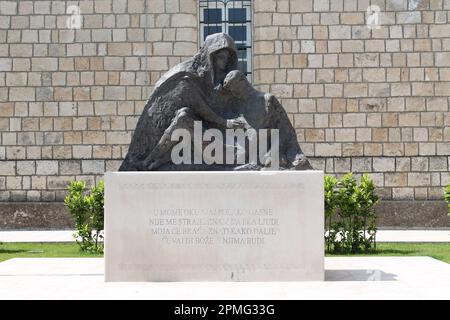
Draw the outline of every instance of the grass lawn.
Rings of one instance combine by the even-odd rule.
[[[428,256],[445,262],[450,264],[450,243],[377,243],[377,252],[373,253],[365,254],[356,254],[350,256]],[[339,255],[327,254],[327,256],[343,256]]]
[[[101,257],[101,254],[82,253],[76,243],[2,243],[0,246],[0,262],[13,258],[24,257]],[[445,262],[450,263],[450,243],[377,243],[377,253],[352,255],[355,256],[429,256]],[[327,256],[337,256],[328,253]]]
[[[61,258],[66,257],[101,257],[101,254],[82,253],[77,243],[0,243],[0,262],[10,259],[24,257],[22,258],[43,257],[57,257]]]

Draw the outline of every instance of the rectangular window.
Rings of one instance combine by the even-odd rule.
[[[247,30],[246,26],[229,26],[228,31],[229,31],[229,35],[234,39],[236,43],[246,43],[247,39]]]
[[[200,0],[200,37],[202,45],[208,35],[223,32],[229,34],[235,41],[238,51],[238,62],[239,68],[248,78],[252,82],[252,0]]]
[[[222,27],[220,26],[213,26],[209,25],[204,27],[204,36],[203,41],[205,40],[208,35],[217,33],[221,33],[222,31]]]
[[[222,23],[222,10],[220,9],[205,9],[204,12],[204,18],[205,24],[213,24]]]
[[[228,11],[229,22],[232,23],[245,23],[247,20],[247,10],[244,8],[237,8],[239,9],[233,8],[229,8]]]

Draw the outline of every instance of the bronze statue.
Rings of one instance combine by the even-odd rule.
[[[220,131],[225,134],[231,129],[256,132],[261,129],[276,130],[279,134],[279,142],[276,149],[279,150],[279,169],[306,170],[311,168],[298,143],[295,131],[281,105],[273,95],[262,93],[254,89],[243,74],[237,70],[237,50],[233,39],[226,34],[220,33],[208,36],[199,52],[190,60],[179,64],[167,72],[158,82],[140,117],[125,160],[119,171],[157,171],[196,170],[208,171],[233,170],[263,170],[270,166],[271,144],[265,158],[244,164],[224,161],[212,164],[200,163],[189,163],[175,164],[172,160],[172,150],[179,141],[173,141],[173,134],[179,130],[190,133],[193,138],[197,127],[203,132],[210,130]],[[192,148],[187,152],[202,153],[208,145],[206,141],[199,142],[191,140]],[[224,143],[223,147],[234,152],[241,146]],[[251,134],[246,138],[251,141]]]

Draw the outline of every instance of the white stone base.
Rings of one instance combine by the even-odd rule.
[[[276,172],[171,172],[107,173],[105,180],[105,281],[299,281],[303,280],[320,281],[324,279],[324,222],[323,171],[280,171]]]
[[[403,299],[422,300],[427,299],[450,300],[450,264],[427,257],[359,257],[325,257],[326,281],[316,282],[196,282],[142,283],[104,283],[104,260],[100,258],[15,258],[0,263],[0,296],[2,300],[32,299],[55,300],[77,299],[90,300],[122,300],[126,299],[141,300],[194,300],[198,301],[211,300],[300,300],[321,299],[356,300],[375,299],[380,300]]]

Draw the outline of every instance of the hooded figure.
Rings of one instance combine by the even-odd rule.
[[[192,121],[186,121],[186,116],[190,119],[200,120],[208,126],[223,128],[233,128],[242,126],[238,120],[227,120],[222,117],[214,110],[210,108],[214,100],[214,96],[217,92],[216,88],[220,88],[227,74],[231,71],[237,69],[238,60],[236,47],[233,39],[225,33],[219,33],[208,36],[199,52],[190,60],[179,64],[163,75],[157,83],[151,96],[148,101],[138,122],[126,158],[118,171],[144,171],[157,169],[157,167],[150,168],[152,155],[161,155],[161,151],[154,148],[161,149],[162,140],[167,139],[171,129],[192,125]],[[165,158],[163,162],[170,159],[170,152],[165,152]]]
[[[237,49],[233,39],[229,35],[222,33],[219,33],[208,36],[199,52],[190,60],[179,64],[164,74],[156,84],[155,90],[158,88],[169,79],[181,72],[186,72],[192,74],[194,74],[203,79],[208,86],[206,89],[210,90],[223,82],[226,76],[230,71],[238,69],[238,62]],[[228,52],[229,56],[225,70],[219,70],[215,65],[217,52],[224,51]]]

